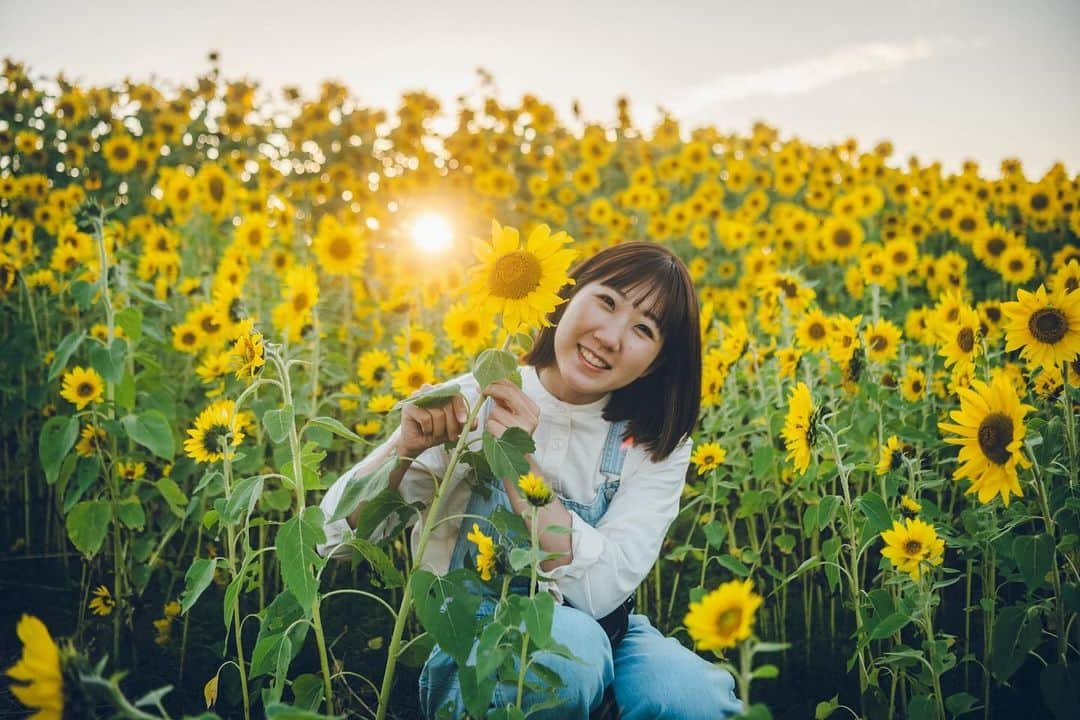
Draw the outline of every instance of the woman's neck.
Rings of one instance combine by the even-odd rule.
[[[541,385],[550,395],[563,402],[574,405],[587,405],[601,400],[608,393],[584,394],[578,393],[567,387],[558,369],[556,364],[549,366],[536,368],[537,377]]]

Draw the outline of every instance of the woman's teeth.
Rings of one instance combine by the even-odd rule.
[[[592,352],[583,346],[578,345],[578,349],[582,356],[588,364],[598,369],[610,369],[610,366],[604,361]]]

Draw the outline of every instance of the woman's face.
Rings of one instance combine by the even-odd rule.
[[[578,289],[569,302],[555,330],[554,341],[557,374],[552,372],[555,368],[546,368],[540,373],[548,390],[565,402],[583,404],[598,400],[606,393],[627,386],[646,373],[658,356],[663,344],[658,322],[649,312],[652,301],[649,287],[634,287],[627,295],[601,282],[592,282]]]

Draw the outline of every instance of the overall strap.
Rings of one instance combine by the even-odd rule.
[[[624,419],[611,423],[603,448],[600,469],[611,480],[618,480],[621,474],[626,454],[632,443],[632,438],[624,438],[629,421]]]

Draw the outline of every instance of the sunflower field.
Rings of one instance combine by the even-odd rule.
[[[1077,416],[1080,374],[1080,179],[1058,164],[1037,178],[1012,158],[991,171],[968,162],[959,173],[852,139],[816,147],[761,123],[743,135],[681,125],[677,116],[640,128],[623,98],[608,121],[563,117],[536,95],[503,103],[487,73],[452,109],[422,91],[403,94],[397,108],[364,107],[344,86],[324,82],[316,95],[223,78],[212,54],[208,70],[188,84],[85,87],[6,60],[0,80],[0,487],[5,503],[0,535],[0,711],[37,717],[218,718],[418,717],[417,673],[435,643],[470,665],[464,694],[472,717],[526,718],[522,707],[487,708],[497,679],[527,684],[522,661],[551,646],[552,596],[536,589],[542,553],[518,516],[495,517],[496,536],[473,532],[477,563],[440,578],[418,567],[407,538],[419,510],[387,487],[388,466],[350,480],[337,507],[319,506],[327,487],[396,428],[403,399],[442,404],[456,389],[439,384],[470,370],[482,385],[511,377],[574,262],[628,239],[665,243],[685,260],[699,289],[704,353],[702,408],[680,512],[635,604],[660,630],[734,673],[748,718],[1002,718],[1018,712],[1063,720],[1080,708],[1080,500]],[[452,456],[481,474],[522,475],[521,490],[541,505],[551,489],[521,466],[532,439],[512,432],[477,449],[458,441]],[[324,525],[360,510],[356,533],[326,558]],[[475,619],[478,582],[503,587],[499,613],[485,621]],[[506,594],[511,578],[524,577],[529,594]]]

